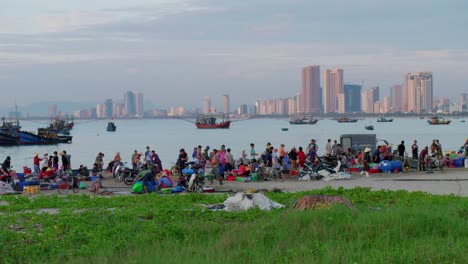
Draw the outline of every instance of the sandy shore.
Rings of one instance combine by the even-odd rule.
[[[436,171],[430,174],[416,171],[407,173],[391,174],[379,173],[381,174],[371,174],[369,178],[356,173],[352,174],[355,179],[336,181],[300,181],[296,179],[288,179],[281,182],[251,182],[225,181],[221,187],[216,181],[213,185],[207,184],[207,186],[215,188],[215,190],[224,192],[231,191],[235,192],[244,191],[251,188],[256,189],[266,189],[271,190],[275,188],[288,192],[304,191],[308,190],[319,189],[329,186],[336,188],[340,187],[347,188],[353,188],[357,186],[365,187],[369,187],[374,190],[386,189],[392,190],[422,191],[434,194],[453,194],[459,196],[468,196],[468,169],[451,169],[444,171]],[[126,194],[130,192],[131,188],[123,183],[116,183],[111,179],[105,179],[103,184],[107,189],[116,193]],[[46,191],[41,191],[41,194],[56,194],[58,190],[48,190]],[[81,190],[80,193],[91,194],[86,190]],[[84,182],[90,187],[92,182]]]

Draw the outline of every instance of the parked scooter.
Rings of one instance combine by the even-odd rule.
[[[182,170],[182,174],[176,179],[177,186],[181,186],[189,192],[203,192],[204,182],[204,169],[194,162],[188,162],[186,168]]]

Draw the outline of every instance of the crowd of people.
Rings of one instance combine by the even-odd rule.
[[[193,152],[189,155],[184,148],[180,149],[175,165],[170,171],[163,169],[162,162],[158,154],[148,146],[144,153],[136,150],[132,153],[130,162],[133,170],[144,171],[138,175],[145,183],[150,182],[157,186],[161,186],[161,178],[176,174],[180,174],[191,162],[203,170],[206,174],[210,174],[222,184],[226,174],[230,174],[233,170],[239,175],[248,175],[254,172],[258,166],[262,165],[268,168],[287,170],[293,175],[303,168],[307,162],[311,163],[318,162],[319,148],[316,140],[312,138],[305,148],[294,146],[287,150],[285,144],[274,146],[268,142],[259,152],[255,144],[251,142],[249,151],[243,150],[241,156],[236,158],[232,153],[231,149],[222,144],[219,149],[199,146],[193,148]],[[419,170],[425,170],[431,158],[436,159],[446,166],[450,164],[450,153],[443,154],[442,144],[435,138],[430,146],[426,146],[420,150],[416,139],[411,146],[411,156],[407,152],[404,140],[393,151],[393,144],[386,144],[378,145],[374,150],[368,147],[364,149],[355,149],[349,148],[345,150],[337,140],[327,139],[321,156],[336,156],[344,164],[363,166],[363,173],[369,173],[369,164],[397,158],[402,160],[409,159],[418,161]],[[35,152],[33,159],[33,169],[32,173],[42,179],[48,179],[57,175],[62,171],[67,171],[71,169],[71,156],[64,150],[59,153],[55,151],[49,156],[47,152],[41,156]],[[78,173],[84,176],[92,176],[104,171],[114,174],[117,165],[123,163],[120,152],[116,153],[104,169],[104,155],[101,151],[96,157],[92,168],[90,172],[86,166],[80,165]],[[468,158],[468,138],[456,153],[460,157]],[[8,156],[2,164],[2,173],[10,171],[11,157]]]

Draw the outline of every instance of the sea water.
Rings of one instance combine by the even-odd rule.
[[[55,151],[59,152],[65,149],[71,156],[71,162],[73,169],[82,164],[91,168],[97,154],[101,152],[105,154],[104,161],[106,163],[113,159],[116,152],[120,152],[123,160],[131,164],[131,156],[134,150],[144,153],[146,145],[151,147],[160,157],[165,168],[169,167],[176,162],[180,149],[184,148],[190,157],[194,147],[201,145],[219,149],[222,144],[231,149],[236,160],[244,149],[249,154],[250,143],[256,144],[256,153],[261,153],[269,141],[275,148],[284,143],[288,151],[292,146],[306,148],[311,139],[316,139],[319,147],[319,154],[323,154],[327,139],[339,140],[341,134],[376,134],[378,139],[387,141],[394,144],[394,149],[404,139],[407,153],[411,156],[411,145],[414,139],[418,140],[419,150],[431,144],[433,139],[439,139],[444,152],[450,150],[458,150],[468,136],[468,124],[460,119],[453,119],[451,124],[435,126],[428,124],[426,119],[412,118],[396,118],[393,122],[383,123],[376,122],[376,118],[362,119],[355,123],[340,123],[332,119],[321,119],[314,125],[290,125],[287,119],[253,119],[231,122],[231,129],[197,129],[194,123],[176,119],[115,120],[117,132],[106,132],[107,120],[75,120],[75,126],[71,132],[74,143],[43,146],[24,146],[0,147],[0,163],[9,155],[12,159],[12,164],[17,171],[22,171],[23,166],[32,167],[34,153],[39,153],[41,157],[44,152],[51,154]],[[37,127],[43,127],[47,125],[47,121],[22,121],[21,125],[25,131],[37,131]],[[375,126],[373,131],[365,130],[365,126],[371,124]],[[288,131],[281,130],[288,127]]]

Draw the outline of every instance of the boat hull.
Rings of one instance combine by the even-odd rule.
[[[309,121],[290,121],[288,122],[292,125],[312,125],[317,123],[319,121],[317,120],[313,120]]]
[[[227,121],[216,124],[208,124],[196,123],[196,127],[199,129],[228,129],[230,126],[231,121]]]
[[[378,119],[377,122],[393,122],[393,119]]]
[[[428,123],[431,125],[447,125],[451,123],[451,121],[432,121],[428,120]]]
[[[348,120],[344,121],[342,120],[338,120],[339,123],[355,123],[359,120]]]
[[[17,136],[7,135],[0,132],[0,145],[4,146],[13,145],[17,145],[18,143],[18,138]]]
[[[19,140],[18,144],[21,145],[47,145],[52,144],[67,143],[71,143],[72,141],[72,136],[62,135],[57,135],[53,137],[40,136],[33,133],[23,131],[19,131]]]

